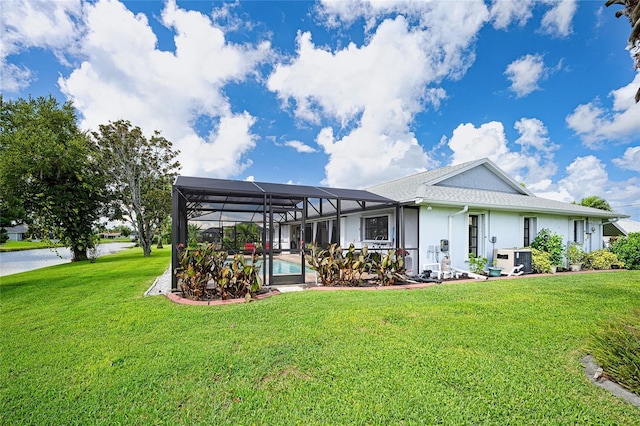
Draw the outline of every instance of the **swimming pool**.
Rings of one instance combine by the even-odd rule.
[[[301,265],[298,263],[294,263],[286,261],[279,259],[273,259],[273,274],[276,275],[297,274],[301,274]],[[267,274],[269,271],[269,262],[265,262],[267,269]],[[305,271],[307,272],[314,272],[306,266]],[[262,274],[262,267],[261,272]]]

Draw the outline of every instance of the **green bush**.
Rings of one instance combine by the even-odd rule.
[[[532,248],[545,252],[550,253],[550,261],[552,265],[559,266],[563,264],[563,259],[564,245],[562,236],[544,227],[537,235],[531,245]]]
[[[636,394],[640,394],[640,310],[636,309],[630,315],[607,322],[592,338],[590,343],[592,355],[603,369],[605,375]]]
[[[624,263],[619,261],[618,257],[613,253],[606,249],[601,249],[588,253],[585,257],[583,265],[584,269],[588,269],[603,270],[610,269],[614,266],[620,267],[624,267]]]
[[[531,248],[532,252],[532,269],[534,273],[552,273],[552,268],[551,257],[550,253],[533,248]]]
[[[212,244],[187,250],[181,243],[178,247],[179,266],[174,272],[179,281],[179,287],[184,297],[196,300],[227,299],[247,297],[247,295],[256,295],[261,286],[261,281],[259,275],[260,263],[256,252],[247,260],[243,255],[236,254],[231,262],[227,262],[227,253],[223,251],[217,251],[216,246]]]
[[[618,259],[624,263],[627,269],[640,269],[640,233],[631,233],[626,237],[622,237],[616,240],[612,241],[611,247],[611,251],[617,255]]]
[[[469,256],[469,267],[470,271],[477,274],[481,274],[485,273],[485,268],[488,263],[488,258],[481,256],[476,257],[473,253],[469,253],[468,258]]]
[[[566,253],[566,257],[568,265],[575,264],[582,264],[586,255],[585,251],[583,249],[581,244],[575,243],[573,242],[568,245]]]

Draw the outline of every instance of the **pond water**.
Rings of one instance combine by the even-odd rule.
[[[70,262],[72,257],[70,249],[64,248],[58,248],[56,249],[39,249],[8,252],[0,252],[0,276],[4,276],[17,273]],[[98,255],[100,256],[117,252],[133,246],[133,243],[103,243],[98,246]]]

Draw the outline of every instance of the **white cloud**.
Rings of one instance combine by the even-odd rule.
[[[545,70],[544,61],[542,55],[534,55],[528,54],[519,58],[507,66],[505,74],[512,83],[510,89],[515,93],[518,98],[523,97],[539,89],[538,82],[545,77]]]
[[[312,153],[317,152],[317,150],[310,146],[303,143],[303,142],[296,140],[292,140],[284,143],[284,145],[292,148],[296,150],[297,152],[302,153]]]
[[[254,46],[233,44],[226,40],[225,33],[206,16],[198,12],[180,9],[173,1],[168,1],[162,13],[162,24],[175,33],[175,52],[157,50],[157,38],[149,25],[147,16],[141,14],[135,15],[118,2],[103,0],[86,6],[86,19],[87,35],[79,42],[84,62],[67,77],[59,79],[61,91],[74,100],[75,105],[83,114],[82,127],[96,129],[98,125],[122,118],[127,119],[148,133],[159,128],[181,153],[179,159],[183,167],[182,173],[224,177],[238,175],[252,163],[245,155],[255,146],[256,137],[250,131],[256,119],[246,112],[234,113],[222,90],[227,83],[244,80],[266,56],[270,48],[268,42]],[[194,122],[203,117],[213,123],[208,136],[200,136]]]
[[[614,164],[620,168],[633,171],[640,172],[640,146],[636,146],[627,148],[624,153],[622,158],[617,158],[612,160]]]
[[[77,34],[81,32],[82,28],[78,20],[82,12],[82,5],[80,0],[57,1],[34,1],[17,0],[13,1],[3,1],[0,10],[0,20],[2,24],[2,29],[0,35],[0,73],[2,77],[0,81],[0,90],[8,92],[16,92],[28,86],[37,76],[25,66],[8,63],[7,58],[24,50],[32,48],[41,48],[48,49],[54,52],[62,62],[66,62],[63,56],[64,51],[72,48]]]
[[[640,132],[640,103],[636,104],[633,99],[640,83],[640,73],[636,73],[634,80],[626,86],[609,93],[613,100],[613,104],[610,110],[605,109],[598,99],[586,104],[579,105],[566,119],[568,127],[580,136],[582,141],[586,146],[594,149],[600,147],[602,142],[614,140],[623,141],[636,137]]]
[[[521,135],[515,142],[521,146],[521,152],[511,151],[505,134],[503,124],[495,121],[483,124],[476,128],[472,123],[461,124],[455,129],[448,143],[449,147],[453,152],[451,164],[457,164],[486,157],[490,159],[516,180],[524,183],[529,189],[534,190],[547,188],[550,184],[550,180],[556,172],[552,151],[558,148],[548,138],[546,128],[542,122],[536,119],[524,118],[515,123],[515,127]]]
[[[543,191],[533,191],[539,196],[546,198],[567,202],[579,201],[585,197],[594,195],[599,196],[608,201],[614,210],[624,212],[629,210],[625,207],[637,202],[640,197],[639,178],[633,178],[622,181],[611,181],[604,165],[601,160],[593,155],[582,157],[577,157],[565,170],[566,176],[558,181],[557,185],[551,185]]]
[[[499,29],[506,29],[510,24],[514,22],[519,26],[524,26],[532,16],[532,10],[535,4],[535,1],[525,0],[516,1],[514,0],[493,0],[492,3],[490,12],[494,28]]]
[[[485,123],[476,128],[472,123],[461,124],[453,131],[452,136],[449,141],[449,148],[453,151],[452,160],[452,164],[458,164],[486,157],[496,162],[500,157],[508,153],[507,142],[503,124],[499,122],[493,121],[494,122]]]
[[[541,31],[546,34],[559,37],[565,37],[572,33],[572,21],[577,9],[577,5],[576,0],[546,0],[544,2],[553,6],[543,16],[541,24]]]
[[[525,152],[532,148],[540,152],[544,152],[549,153],[559,148],[559,145],[552,143],[548,136],[548,130],[542,121],[534,118],[523,118],[515,123],[514,128],[522,135],[514,142],[520,145]]]
[[[364,186],[423,170],[430,160],[409,127],[416,114],[430,106],[435,108],[447,93],[437,84],[444,78],[460,78],[475,59],[470,48],[478,31],[488,18],[486,6],[480,2],[418,2],[409,4],[405,14],[419,19],[420,25],[401,16],[384,18],[361,47],[352,42],[347,47],[333,51],[313,45],[309,32],[298,34],[296,55],[289,63],[277,65],[268,80],[268,88],[277,94],[285,107],[292,106],[294,115],[300,120],[324,126],[315,140],[329,156],[324,183],[333,186]],[[400,2],[323,2],[327,23],[350,22],[361,16],[370,21],[407,5]],[[332,124],[339,122],[337,133],[345,136],[336,138]]]

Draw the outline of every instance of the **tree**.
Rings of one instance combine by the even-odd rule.
[[[172,143],[166,139],[156,130],[150,138],[145,137],[141,129],[124,119],[99,126],[99,132],[92,132],[92,139],[99,153],[99,160],[108,177],[108,183],[114,198],[110,213],[111,219],[124,219],[129,220],[137,234],[145,256],[150,256],[152,240],[163,220],[171,214],[171,186],[181,166],[175,159],[179,152],[172,150]]]
[[[591,196],[585,197],[580,200],[579,205],[585,206],[607,211],[611,211],[612,210],[608,202],[603,198],[595,195]]]
[[[99,220],[106,196],[103,176],[95,160],[96,156],[86,135],[79,129],[75,110],[70,102],[60,105],[56,99],[50,96],[4,102],[1,97],[2,109],[0,116],[0,198],[5,202],[14,203],[13,208],[24,209],[28,223],[37,225],[45,239],[52,236],[71,249],[74,261],[87,260],[87,249],[95,246],[94,226]]]
[[[628,39],[628,50],[633,51],[634,62],[636,70],[640,69],[640,0],[608,0],[605,4],[606,8],[614,4],[624,6],[624,9],[617,11],[615,15],[618,19],[622,16],[626,16],[631,24],[632,30]],[[640,87],[635,96],[635,101],[636,103],[640,102]]]

